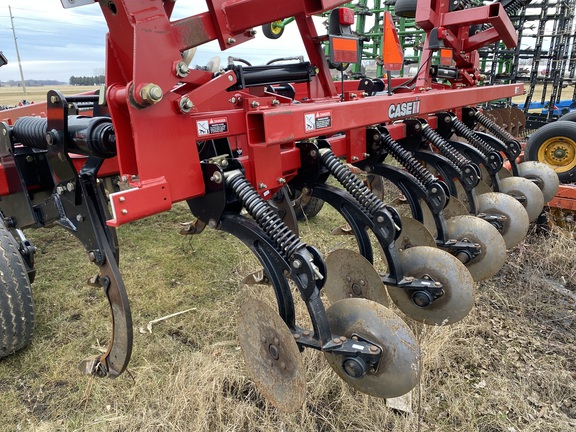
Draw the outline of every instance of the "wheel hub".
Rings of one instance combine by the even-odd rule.
[[[355,379],[359,379],[366,375],[366,363],[360,358],[347,358],[343,363],[343,368],[346,374],[350,377]]]

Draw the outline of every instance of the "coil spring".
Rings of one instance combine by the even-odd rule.
[[[522,0],[514,0],[505,6],[504,5],[504,10],[508,16],[514,15],[521,10],[522,7],[524,7],[524,4]],[[492,25],[488,24],[484,24],[481,28],[482,30],[486,30],[492,27]]]
[[[360,204],[372,217],[378,210],[385,210],[385,205],[377,196],[372,193],[364,183],[343,164],[341,163],[331,150],[323,149],[321,155],[321,162],[327,167],[330,172],[341,184]]]
[[[411,174],[419,181],[425,188],[438,179],[424,167],[422,165],[417,159],[413,157],[411,153],[405,149],[396,141],[386,134],[382,134],[382,140],[386,147],[386,150]]]
[[[469,128],[457,118],[453,118],[452,123],[454,130],[466,139],[477,149],[485,156],[488,157],[492,149],[480,138],[476,136],[470,128]]]
[[[29,147],[43,149],[47,148],[46,136],[47,130],[47,118],[27,117],[20,117],[14,124],[12,132],[15,140],[19,143]]]
[[[505,130],[500,127],[480,112],[476,111],[474,115],[478,122],[488,129],[488,130],[498,138],[506,143],[513,141],[515,141],[515,138]]]
[[[236,194],[242,204],[250,215],[273,241],[280,252],[282,252],[285,258],[289,259],[297,249],[305,247],[300,240],[280,218],[272,207],[263,199],[246,179],[243,175],[234,175],[227,179],[229,185]]]
[[[449,160],[461,171],[469,162],[467,159],[458,152],[441,136],[433,130],[428,126],[425,126],[422,130],[423,135],[439,152]]]

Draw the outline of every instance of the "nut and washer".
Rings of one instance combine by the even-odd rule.
[[[194,106],[192,102],[187,96],[183,96],[180,100],[179,103],[179,107],[181,112],[186,113],[190,112]]]
[[[142,87],[140,91],[140,96],[144,102],[151,104],[155,104],[161,101],[163,97],[163,93],[162,89],[157,84],[149,83]]]
[[[175,71],[177,76],[182,77],[186,77],[190,72],[190,70],[187,64],[183,61],[178,61],[176,64]]]

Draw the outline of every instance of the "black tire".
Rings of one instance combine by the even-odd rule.
[[[12,354],[28,345],[32,339],[34,326],[34,308],[31,288],[25,265],[13,236],[4,226],[0,226],[0,359]]]
[[[281,37],[284,31],[284,27],[277,26],[277,24],[283,22],[281,21],[276,21],[274,22],[262,25],[262,31],[265,37],[269,39],[277,39]]]
[[[576,181],[576,122],[570,121],[559,121],[545,125],[533,133],[529,138],[525,148],[525,160],[542,162],[550,166],[558,175],[560,182],[564,183],[568,183]]]
[[[417,4],[417,0],[396,0],[394,7],[394,12],[396,16],[401,17],[410,18],[414,18],[416,14]]]
[[[298,220],[305,220],[310,219],[317,215],[320,211],[324,205],[324,201],[318,198],[305,194],[303,194],[299,191],[295,191],[293,203],[293,207]]]
[[[558,120],[559,121],[571,121],[576,122],[576,111],[571,111],[573,112],[569,112],[561,116]]]

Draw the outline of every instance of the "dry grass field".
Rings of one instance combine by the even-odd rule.
[[[77,367],[80,360],[100,352],[106,346],[111,324],[105,294],[86,282],[96,271],[78,242],[67,231],[57,228],[27,232],[37,249],[37,276],[33,288],[36,312],[35,339],[30,347],[0,362],[0,431],[104,431],[125,432],[148,431],[264,431],[525,432],[560,432],[576,430],[576,242],[572,226],[541,232],[534,227],[525,241],[508,252],[508,262],[496,276],[477,285],[476,307],[464,320],[451,326],[429,327],[406,320],[418,338],[422,350],[421,381],[412,394],[412,414],[387,408],[385,401],[357,393],[339,379],[319,353],[307,350],[303,353],[308,395],[301,412],[282,415],[262,398],[246,371],[236,336],[237,313],[246,296],[262,296],[271,301],[271,287],[242,285],[244,277],[260,268],[256,260],[238,240],[225,233],[208,229],[199,236],[179,236],[180,224],[192,219],[185,205],[176,205],[171,211],[120,227],[121,269],[131,302],[134,327],[134,350],[128,371],[115,380],[100,380],[84,376]],[[354,246],[351,237],[330,235],[331,230],[343,223],[336,212],[325,207],[318,216],[300,225],[303,241],[318,247],[324,255],[337,248]],[[179,311],[189,311],[155,324],[147,328],[151,321]],[[6,104],[9,96],[6,88],[0,88],[0,104]],[[72,87],[61,90],[75,93],[86,89]],[[306,315],[302,304],[297,304],[300,318]]]
[[[90,86],[78,86],[64,85],[60,86],[26,87],[26,95],[21,87],[0,87],[0,106],[14,107],[22,100],[37,103],[46,101],[46,95],[48,91],[53,89],[61,91],[65,95],[71,95],[81,93],[87,91],[94,90],[98,87]]]

